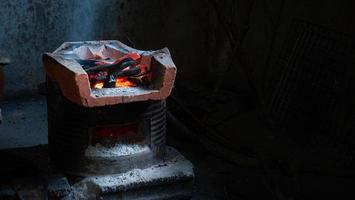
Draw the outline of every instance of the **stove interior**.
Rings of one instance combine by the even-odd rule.
[[[90,86],[93,89],[111,88],[130,87],[149,87],[152,80],[152,76],[151,63],[146,61],[151,59],[142,52],[141,55],[137,52],[132,52],[126,53],[120,50],[116,47],[112,45],[88,45],[90,44],[74,47],[70,50],[66,49],[60,52],[63,56],[63,57],[75,59],[82,67],[89,76]]]
[[[50,161],[50,165],[59,170],[71,174],[79,176],[117,174],[133,168],[141,168],[157,163],[159,158],[163,158],[166,153],[165,143],[166,139],[166,105],[165,101],[146,101],[91,108],[78,105],[65,98],[60,92],[56,83],[49,80],[47,82],[47,88],[51,88],[48,92],[47,96],[48,120],[48,142]]]

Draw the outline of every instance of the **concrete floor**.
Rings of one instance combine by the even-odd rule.
[[[325,174],[297,173],[292,176],[284,176],[279,173],[271,173],[272,177],[262,169],[258,168],[238,166],[215,156],[209,152],[200,144],[196,142],[188,140],[181,134],[174,132],[168,128],[168,144],[174,147],[193,163],[196,177],[193,200],[207,200],[234,199],[238,200],[255,199],[316,199],[326,197],[326,199],[343,199],[343,197],[355,196],[352,191],[355,180],[354,178],[344,176],[342,177],[332,176]],[[46,105],[45,98],[41,97],[36,98],[18,99],[1,103],[4,120],[0,127],[0,149],[16,148],[33,146],[41,144],[47,144],[47,126]],[[3,163],[9,163],[13,162],[15,167],[17,164],[20,169],[25,168],[21,160],[16,160],[4,150],[3,153],[7,159],[2,158]],[[1,169],[6,177],[20,176],[11,164],[3,165],[7,166],[9,171],[15,171],[14,176]],[[277,192],[280,188],[278,187],[286,187],[281,190],[289,192],[289,197],[280,196]],[[27,162],[32,162],[31,152],[26,152],[25,155]],[[44,164],[36,163],[36,165],[46,165]],[[30,173],[33,174],[32,169]]]
[[[44,97],[32,97],[34,98],[22,99],[16,99],[9,101],[4,101],[0,103],[0,106],[2,110],[3,120],[2,124],[0,126],[0,149],[15,148],[26,147],[33,146],[41,144],[48,144],[47,133],[47,121],[46,102]]]
[[[1,103],[1,107],[3,116],[4,117],[3,122],[0,126],[0,149],[9,149],[34,146],[48,143],[47,132],[47,126],[46,103],[45,98],[41,97],[33,97],[35,98],[23,99],[18,99],[10,101],[5,101]],[[199,145],[195,150],[195,145],[192,143],[185,143],[184,139],[172,137],[168,136],[169,143],[185,153],[193,162],[197,163],[195,171],[197,176],[196,178],[194,200],[203,199],[230,199],[226,197],[225,178],[221,178],[221,175],[226,176],[225,171],[228,169],[232,169],[232,165],[229,165],[206,153],[206,151]],[[217,166],[209,164],[212,163],[219,163],[218,166],[219,170],[214,169]]]

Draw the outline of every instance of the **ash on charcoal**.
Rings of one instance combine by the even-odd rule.
[[[95,183],[101,187],[102,193],[108,193],[116,191],[123,191],[141,186],[148,185],[154,183],[160,182],[167,183],[171,181],[173,182],[185,179],[193,179],[193,169],[192,164],[174,150],[171,150],[170,153],[165,162],[155,165],[149,168],[143,169],[135,169],[125,173],[109,176],[93,177],[86,180],[88,180]]]
[[[86,149],[85,154],[85,156],[90,157],[103,157],[122,156],[126,156],[135,154],[140,153],[145,151],[149,151],[149,147],[145,145],[129,144],[118,144],[112,147],[105,147],[99,144],[95,145],[97,146],[90,146]]]

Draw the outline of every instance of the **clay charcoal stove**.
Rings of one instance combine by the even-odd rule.
[[[119,194],[134,199],[140,194],[148,199],[153,195],[160,198],[180,197],[185,198],[191,196],[191,185],[194,177],[191,163],[172,148],[165,145],[166,131],[166,107],[165,100],[169,95],[173,86],[176,73],[176,68],[167,48],[156,51],[142,51],[131,48],[117,41],[93,41],[89,42],[69,42],[65,43],[52,53],[44,53],[43,60],[47,76],[46,85],[47,89],[48,123],[50,160],[52,167],[65,173],[85,177],[81,182],[94,182],[100,190],[97,195],[104,196]],[[126,173],[137,176],[126,180]],[[144,191],[146,187],[150,189],[144,192],[131,192],[136,190]]]

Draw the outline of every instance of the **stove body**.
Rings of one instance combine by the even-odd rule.
[[[133,168],[139,168],[151,165],[159,161],[165,154],[165,101],[146,101],[91,108],[83,107],[71,102],[64,97],[51,81],[47,81],[47,88],[49,88],[47,97],[48,115],[49,141],[49,146],[51,157],[51,161],[53,165],[69,173],[80,175],[111,174],[123,172]]]
[[[188,198],[192,194],[193,170],[192,164],[188,161],[175,150],[165,145],[166,135],[166,107],[165,100],[170,93],[174,81],[176,69],[167,50],[153,51],[146,52],[133,49],[117,41],[65,43],[53,53],[44,54],[44,64],[47,75],[47,93],[49,148],[51,165],[56,169],[69,174],[86,177],[74,186],[74,190],[81,190],[93,177],[98,191],[95,195],[119,199],[134,199],[138,198],[151,199],[180,198]],[[131,52],[136,52],[142,55],[142,62],[147,62],[151,67],[153,80],[149,87],[101,88],[103,89],[90,88],[88,76],[78,65],[73,57],[73,51],[84,46],[96,49],[103,49],[106,53],[111,51],[111,56],[122,56]],[[152,175],[145,178],[127,179],[126,174],[137,174],[141,173],[139,177],[152,173]],[[78,193],[72,193],[75,197]]]

